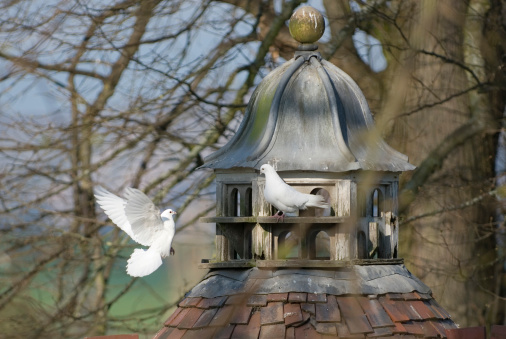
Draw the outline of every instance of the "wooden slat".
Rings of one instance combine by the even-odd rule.
[[[314,260],[292,259],[286,260],[257,260],[256,265],[260,268],[281,267],[304,268],[323,268],[342,267],[346,267],[350,266],[350,261],[342,261],[320,260]]]
[[[354,265],[389,265],[404,264],[404,259],[400,258],[396,258],[394,259],[357,259],[351,260],[351,264]]]
[[[249,268],[257,266],[254,260],[230,260],[232,261],[211,262],[198,264],[198,268],[201,269],[227,268]]]
[[[220,262],[211,261],[198,264],[199,269],[235,268],[248,268],[252,267],[267,268],[287,267],[294,268],[328,268],[349,267],[355,265],[365,266],[368,265],[386,265],[403,264],[403,259],[375,259],[365,260],[361,259],[351,260],[317,260],[295,259],[281,259],[279,260],[241,260],[219,261]]]
[[[203,217],[199,219],[199,222],[204,223],[260,223],[277,224],[275,223],[284,224],[292,224],[294,223],[311,224],[319,223],[328,224],[342,223],[348,220],[350,218],[342,217],[285,217],[283,221],[271,217],[265,216],[256,217],[250,216],[252,217]]]

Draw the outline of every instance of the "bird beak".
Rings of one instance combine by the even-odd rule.
[[[173,211],[173,214],[177,214],[177,212],[175,211]]]

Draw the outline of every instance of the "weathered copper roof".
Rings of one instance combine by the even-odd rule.
[[[233,138],[223,147],[205,159],[204,167],[218,169],[241,167],[258,169],[264,163],[275,163],[278,170],[307,170],[331,172],[339,172],[353,170],[403,171],[415,169],[413,165],[409,164],[407,157],[388,146],[374,130],[374,121],[363,93],[354,81],[342,70],[321,58],[318,52],[297,52],[296,57],[273,71],[260,83],[251,98],[241,125]]]
[[[448,313],[433,299],[429,288],[409,273],[403,265],[373,265],[327,270],[289,269],[265,270],[256,268],[212,271],[186,295],[155,337],[159,339],[188,338],[318,338],[328,335],[338,338],[372,338],[389,336],[414,337],[446,337],[446,330],[457,328]]]

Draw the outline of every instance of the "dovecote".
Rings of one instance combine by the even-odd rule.
[[[345,265],[351,261],[392,260],[397,258],[398,246],[397,199],[399,176],[402,172],[413,169],[406,156],[390,148],[375,131],[373,118],[363,94],[357,85],[346,73],[322,58],[313,42],[309,43],[304,32],[291,25],[290,29],[301,44],[293,59],[273,71],[262,80],[251,97],[242,122],[234,137],[226,145],[206,159],[203,168],[211,168],[216,172],[217,216],[201,220],[216,223],[216,237],[217,257],[203,266],[210,267],[273,266],[324,267]],[[259,167],[265,163],[270,163],[287,183],[303,193],[323,195],[331,207],[325,210],[311,208],[293,215],[288,215],[282,223],[271,217],[276,211],[263,198],[265,178],[259,175]],[[312,22],[308,27],[316,27],[319,33],[310,37],[323,35],[321,14],[298,13]]]

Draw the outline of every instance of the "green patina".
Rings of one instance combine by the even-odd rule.
[[[251,117],[253,121],[252,127],[247,138],[248,143],[256,144],[265,132],[266,127],[268,123],[270,110],[275,93],[275,89],[277,82],[274,85],[272,81],[261,89],[259,94],[257,98],[256,109],[253,106],[252,111],[256,116]]]

